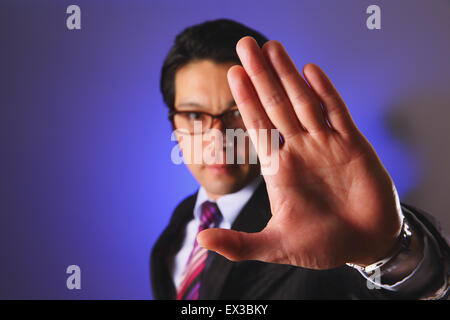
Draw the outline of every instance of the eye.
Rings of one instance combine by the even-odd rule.
[[[231,111],[231,115],[233,118],[237,118],[241,117],[240,111],[237,109]]]
[[[202,120],[203,118],[203,114],[199,112],[191,112],[187,113],[187,115],[188,119],[192,121],[197,120]]]

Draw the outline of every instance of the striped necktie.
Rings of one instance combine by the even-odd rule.
[[[208,251],[198,245],[197,240],[195,240],[193,249],[190,255],[182,275],[182,280],[177,291],[177,300],[197,300],[199,295],[199,291],[201,283],[201,275],[206,263],[207,255]],[[200,225],[197,234],[203,230],[208,228],[217,226],[221,218],[221,214],[216,204],[209,201],[207,201],[202,204],[201,209]]]

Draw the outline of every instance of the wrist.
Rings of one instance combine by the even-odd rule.
[[[404,216],[400,232],[394,244],[391,248],[388,253],[383,256],[383,258],[374,259],[368,260],[372,263],[346,263],[350,266],[369,274],[378,269],[379,271],[382,267],[384,271],[386,267],[390,266],[397,265],[396,261],[404,259],[408,255],[412,248],[412,235],[410,223],[409,223]],[[414,242],[414,248],[418,245]],[[415,240],[418,237],[414,237]]]
[[[383,282],[387,284],[391,284],[395,283],[411,274],[417,267],[422,260],[424,255],[424,236],[419,227],[411,221],[409,224],[411,235],[410,244],[408,250],[401,251],[380,269],[383,277]]]

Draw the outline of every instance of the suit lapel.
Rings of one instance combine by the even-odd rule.
[[[271,216],[270,209],[270,205],[264,180],[258,187],[253,195],[244,207],[233,224],[231,229],[250,233],[259,232],[265,227]],[[207,264],[203,279],[199,297],[201,299],[219,299],[226,280],[233,267],[234,263],[214,252],[210,252],[208,257]]]
[[[176,295],[176,289],[172,277],[172,272],[175,255],[180,249],[184,238],[187,223],[193,218],[193,210],[197,196],[197,192],[183,201],[177,208],[173,214],[168,226],[161,235],[153,247],[151,259],[151,278],[153,293],[155,299],[175,299]]]

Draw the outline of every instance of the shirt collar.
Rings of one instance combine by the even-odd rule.
[[[243,188],[238,191],[234,193],[227,194],[220,197],[215,201],[211,200],[207,195],[205,190],[202,185],[199,190],[194,208],[194,218],[200,221],[201,209],[201,204],[206,201],[216,202],[219,209],[223,217],[223,220],[231,226],[238,215],[242,209],[249,200],[261,182],[262,178],[260,174],[253,181]]]

